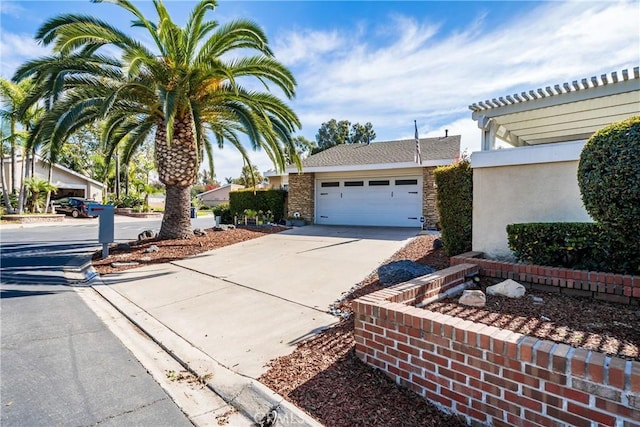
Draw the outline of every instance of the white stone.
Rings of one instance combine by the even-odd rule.
[[[486,296],[482,291],[478,290],[465,290],[460,298],[458,302],[464,305],[476,307],[484,307],[486,304]]]
[[[503,296],[511,298],[519,298],[525,295],[526,291],[525,287],[519,283],[511,279],[508,279],[504,281],[492,286],[487,287],[486,291],[488,295],[496,295]]]

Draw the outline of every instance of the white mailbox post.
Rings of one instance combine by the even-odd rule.
[[[103,245],[102,257],[107,258],[109,254],[109,244],[114,242],[114,205],[103,205],[95,203],[89,203],[87,207],[89,216],[99,216],[99,242]]]

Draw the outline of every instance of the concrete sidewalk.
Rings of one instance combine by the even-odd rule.
[[[178,359],[200,374],[213,373],[211,387],[230,403],[256,419],[275,406],[288,407],[283,425],[307,424],[313,426],[314,421],[254,380],[267,370],[266,363],[274,358],[291,353],[297,344],[336,323],[339,319],[327,313],[329,306],[418,234],[418,230],[363,227],[339,227],[307,226],[218,249],[187,259],[168,264],[154,265],[107,276],[93,287]]]

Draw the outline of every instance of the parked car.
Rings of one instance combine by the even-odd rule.
[[[70,215],[75,218],[82,217],[89,217],[87,203],[95,201],[78,197],[65,197],[60,199],[53,201],[53,205],[56,213],[63,213],[67,215]]]

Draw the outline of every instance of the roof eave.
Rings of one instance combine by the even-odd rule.
[[[300,172],[301,173],[332,172],[346,172],[368,170],[409,169],[407,168],[430,167],[445,166],[454,163],[456,159],[437,159],[424,161],[420,164],[413,162],[402,162],[392,163],[349,165],[340,165],[322,166],[308,167],[304,166]],[[299,171],[294,166],[286,169],[288,173],[296,173]]]

